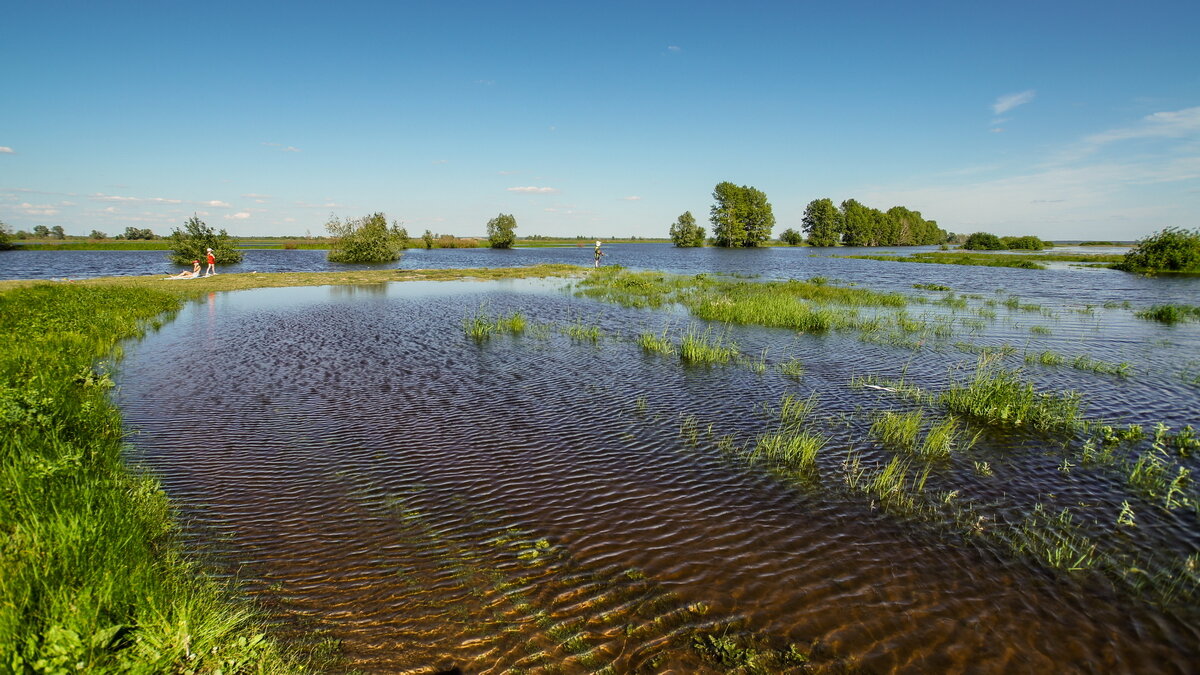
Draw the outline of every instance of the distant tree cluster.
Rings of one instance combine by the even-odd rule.
[[[136,240],[152,240],[160,238],[149,228],[141,229],[133,227],[126,227],[124,234],[119,234],[114,237],[115,239]]]
[[[713,193],[714,203],[710,210],[710,221],[713,226],[713,241],[717,246],[728,247],[756,247],[769,239],[775,222],[771,206],[764,192],[749,186],[738,186],[733,183],[726,181],[716,185]]]
[[[677,220],[670,228],[670,238],[676,247],[702,247],[705,242],[705,229],[698,225],[689,210],[679,216]]]
[[[875,208],[868,207],[853,199],[844,200],[839,208],[828,198],[814,200],[807,205],[802,225],[811,246],[899,246],[941,244],[950,236],[932,220],[926,220],[920,213],[901,206],[895,206],[885,212]]]
[[[962,249],[973,250],[1042,250],[1053,245],[1035,236],[1030,235],[1017,237],[1009,236],[1001,237],[987,232],[977,232],[967,236],[962,245]]]
[[[335,238],[327,256],[328,261],[347,263],[383,263],[399,259],[408,243],[407,233],[395,220],[389,228],[386,217],[383,213],[377,212],[362,218],[342,220],[332,214],[326,225],[327,231]]]

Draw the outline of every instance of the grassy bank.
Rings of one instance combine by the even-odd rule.
[[[152,478],[130,471],[122,460],[123,434],[120,415],[106,397],[111,383],[106,364],[118,356],[117,341],[139,335],[150,320],[177,311],[182,301],[176,292],[142,288],[42,284],[0,294],[0,321],[9,335],[0,350],[0,465],[0,527],[3,531],[0,564],[0,661],[7,672],[127,671],[148,672],[275,672],[300,668],[286,662],[249,609],[231,599],[228,588],[211,581],[183,557],[166,497]]]
[[[1041,263],[1050,261],[1101,264],[1117,263],[1123,259],[1123,255],[1109,254],[1079,254],[1057,253],[1019,254],[996,254],[955,251],[953,252],[920,252],[907,256],[871,255],[851,255],[834,257],[900,262],[1020,268],[1027,269],[1047,269]]]
[[[295,672],[306,665],[286,657],[266,635],[261,619],[224,584],[210,580],[182,551],[168,500],[154,479],[129,468],[123,461],[124,437],[120,414],[108,399],[110,365],[121,356],[118,343],[173,315],[187,298],[215,291],[284,286],[379,283],[396,280],[493,279],[569,275],[585,268],[549,265],[526,268],[291,274],[233,274],[186,281],[167,281],[159,277],[112,277],[73,282],[0,281],[0,321],[8,337],[0,346],[0,665],[3,672]]]

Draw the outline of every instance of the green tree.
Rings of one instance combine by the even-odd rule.
[[[718,183],[713,192],[714,203],[710,210],[710,221],[713,225],[714,242],[717,246],[732,247],[754,247],[769,239],[775,222],[772,210],[764,192],[749,186],[737,186],[729,181]]]
[[[0,221],[0,250],[8,250],[14,248],[13,240],[13,236],[8,225],[2,221]]]
[[[792,228],[786,228],[781,234],[779,238],[782,242],[792,246],[797,246],[803,243],[804,236],[798,231]]]
[[[828,197],[811,201],[806,208],[803,218],[802,226],[808,237],[808,241],[811,246],[825,247],[834,246],[840,243],[842,224],[841,213]]]
[[[704,245],[705,239],[705,229],[698,225],[689,210],[680,215],[675,223],[670,226],[670,237],[676,247],[700,247]]]
[[[510,214],[500,213],[497,217],[490,219],[487,224],[487,230],[490,247],[498,249],[506,249],[511,248],[516,239],[515,231],[517,224],[515,217]]]
[[[872,236],[874,229],[874,222],[870,209],[853,199],[847,199],[841,203],[842,221],[842,244],[846,246],[872,246]]]
[[[1140,240],[1136,244],[1115,267],[1126,271],[1142,273],[1159,271],[1182,272],[1200,272],[1200,229],[1188,230],[1176,227],[1169,227]]]
[[[33,228],[33,232],[36,237],[43,238],[48,238],[50,235],[50,231],[48,227],[44,225],[38,225]]]
[[[422,236],[423,244],[426,249],[432,249],[434,246],[435,236],[428,228]]]
[[[362,218],[341,220],[332,214],[326,225],[327,231],[335,238],[327,256],[328,261],[347,263],[383,263],[400,259],[407,237],[402,235],[400,225],[394,221],[390,229],[383,213],[377,212]]]
[[[64,229],[61,225],[57,225],[50,228],[50,234],[53,238],[60,239],[65,239],[65,233]]]
[[[1043,250],[1047,243],[1035,236],[1029,235],[1017,237],[1013,236],[1000,237],[1001,241],[1005,249],[1014,250]]]
[[[101,231],[97,230],[92,230],[88,238],[95,239],[107,239],[107,234]]]
[[[232,239],[223,228],[217,233],[195,215],[186,221],[182,229],[174,228],[170,236],[172,248],[169,258],[174,264],[187,265],[193,260],[204,261],[207,249],[212,248],[217,263],[226,264],[240,263],[243,253],[235,248]],[[126,238],[142,238],[142,232],[134,228],[126,228]]]

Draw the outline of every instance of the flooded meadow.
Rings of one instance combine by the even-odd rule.
[[[575,279],[419,282],[258,290],[209,295],[139,342],[126,344],[115,396],[130,430],[132,459],[158,476],[179,512],[188,546],[267,609],[283,642],[336,655],[336,671],[509,673],[744,672],[1190,672],[1200,657],[1200,495],[1193,478],[1200,456],[1200,323],[1161,324],[1136,313],[1158,303],[1195,303],[1200,279],[1155,279],[1066,265],[1045,271],[938,266],[815,257],[796,251],[672,252],[637,271],[610,269]]]

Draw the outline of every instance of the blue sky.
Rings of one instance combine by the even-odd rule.
[[[713,186],[726,180],[763,189],[774,208],[777,233],[799,225],[807,202],[819,197],[917,209],[949,231],[1030,234],[1059,239],[1135,239],[1167,226],[1200,227],[1200,3],[1190,2],[955,2],[659,2],[377,2],[19,2],[6,7],[0,51],[0,219],[14,229],[61,225],[72,235],[144,226],[164,235],[193,214],[236,235],[322,234],[330,214],[352,218],[381,210],[415,232],[483,235],[487,220],[502,212],[516,215],[519,235],[663,236],[679,214],[689,210],[706,226]]]

